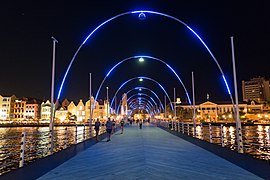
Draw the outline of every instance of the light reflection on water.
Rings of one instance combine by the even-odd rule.
[[[25,161],[25,165],[26,164],[33,161],[36,159],[47,156],[49,151],[49,127],[4,127],[6,128],[1,127],[0,130],[0,175],[13,169],[17,169],[19,165],[20,151],[21,136],[22,132],[26,131]],[[77,132],[76,130],[76,126],[55,126],[54,135],[54,151],[58,151],[63,149],[69,146],[83,141],[85,136],[86,140],[91,137],[89,127],[87,126],[77,126]],[[104,132],[104,127],[101,127],[101,132]],[[93,136],[95,135],[93,128],[92,130]],[[13,153],[9,156],[5,156],[10,153]],[[85,133],[83,132],[85,129]],[[9,163],[9,165],[5,165]]]

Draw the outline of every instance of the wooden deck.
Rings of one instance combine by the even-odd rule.
[[[261,179],[261,178],[213,154],[197,146],[171,134],[159,128],[149,125],[144,125],[143,129],[139,129],[136,125],[125,127],[124,135],[117,132],[112,136],[112,140],[108,143],[105,139],[77,155],[39,178],[40,180],[65,179],[147,179],[246,179]]]

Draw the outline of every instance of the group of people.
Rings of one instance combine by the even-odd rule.
[[[107,138],[107,142],[111,141],[111,137],[112,133],[116,132],[115,131],[116,122],[113,120],[112,122],[110,118],[109,117],[105,125],[106,126]],[[99,136],[100,126],[101,124],[98,118],[96,122],[95,121],[95,126],[94,128],[96,132],[96,141],[99,141]],[[124,131],[124,125],[125,123],[123,119],[120,121],[121,133],[122,135]]]

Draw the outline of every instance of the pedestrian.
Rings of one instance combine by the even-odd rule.
[[[139,125],[140,129],[142,129],[142,120],[140,120]]]
[[[108,143],[111,139],[112,127],[112,122],[109,117],[106,123],[106,127],[107,137],[107,141]]]
[[[121,134],[123,134],[124,128],[124,120],[122,119],[120,123],[121,129]]]
[[[96,134],[96,141],[99,141],[99,134],[100,126],[100,122],[98,118],[95,123],[94,127]]]

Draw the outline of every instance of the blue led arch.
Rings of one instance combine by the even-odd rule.
[[[166,67],[168,67],[173,73],[177,78],[182,86],[184,90],[188,100],[188,101],[191,106],[191,101],[188,93],[186,88],[184,84],[179,76],[171,66],[164,61],[158,58],[151,56],[145,55],[142,55],[138,56],[132,56],[124,59],[120,61],[111,68],[101,83],[98,89],[95,97],[95,101],[97,100],[99,93],[106,79],[114,69],[123,63],[127,61],[135,59],[135,60],[139,59],[140,60],[142,58],[146,58],[148,59],[157,61],[162,63],[166,65]]]
[[[139,86],[141,87],[136,87],[132,89],[131,89],[125,93],[128,97],[128,94],[133,91],[141,89],[142,90],[146,90],[150,92],[157,98],[159,102],[161,107],[163,110],[164,112],[164,107],[160,99],[156,93],[152,90],[149,88],[145,88],[147,87]],[[121,105],[121,103],[119,103],[116,110],[116,114],[120,113],[119,112],[119,109]],[[123,98],[122,99],[123,101]]]
[[[170,102],[171,109],[174,110],[171,99],[170,98],[168,94],[162,85],[157,81],[151,78],[142,76],[137,77],[131,78],[124,82],[118,89],[114,95],[112,100],[111,103],[112,105],[114,101],[116,96],[120,89],[124,86],[129,82],[133,80],[140,79],[144,79],[149,80],[156,83],[163,91],[169,100]]]
[[[58,92],[57,99],[58,101],[60,97],[62,91],[63,85],[66,79],[68,73],[78,53],[82,47],[96,31],[102,27],[106,24],[120,17],[131,14],[139,14],[139,15],[143,13],[144,15],[145,18],[147,16],[144,14],[153,14],[158,15],[169,18],[178,22],[183,25],[196,36],[206,49],[209,53],[216,64],[218,66],[219,70],[220,71],[227,88],[229,96],[230,96],[233,105],[234,103],[229,87],[228,84],[222,69],[219,64],[217,60],[211,51],[201,37],[189,26],[186,23],[175,17],[167,14],[154,11],[144,10],[138,10],[140,11],[135,11],[125,12],[117,15],[103,22],[99,25],[93,30],[91,32],[85,39],[78,48],[72,58],[70,62],[63,78]]]

